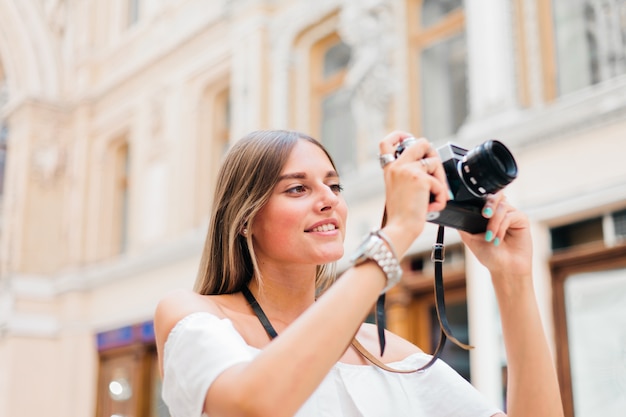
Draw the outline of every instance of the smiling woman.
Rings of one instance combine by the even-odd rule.
[[[380,294],[398,282],[403,274],[398,262],[422,231],[428,211],[444,209],[449,194],[442,163],[428,140],[419,139],[383,168],[386,190],[386,226],[370,234],[354,256],[354,264],[335,282],[334,263],[343,256],[347,209],[334,161],[318,141],[302,133],[290,131],[257,131],[238,141],[226,156],[218,178],[209,230],[194,292],[181,290],[165,297],[157,307],[154,324],[163,383],[163,397],[174,417],[225,416],[419,416],[494,416],[503,414],[441,359],[424,372],[401,373],[387,372],[373,366],[350,343],[356,338],[366,349],[374,352],[378,341],[375,327],[362,323]],[[464,241],[492,272],[501,307],[510,364],[509,372],[516,388],[510,404],[511,416],[561,416],[558,389],[532,291],[529,230],[527,219],[498,194],[487,200],[491,213],[488,230],[500,239],[498,248],[483,235],[463,235]],[[398,369],[418,369],[432,359],[413,344],[388,332],[386,351],[373,357]],[[396,130],[379,141],[380,154],[393,153],[399,143],[412,135]],[[534,365],[531,370],[523,361],[529,358]],[[510,290],[515,289],[515,301],[511,303]]]

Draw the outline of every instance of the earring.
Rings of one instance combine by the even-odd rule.
[[[242,230],[242,233],[244,237],[247,237],[248,233],[248,229],[244,227]]]

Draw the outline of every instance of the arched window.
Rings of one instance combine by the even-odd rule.
[[[289,100],[295,105],[289,109],[289,123],[295,129],[312,134],[326,146],[336,163],[340,174],[354,170],[357,165],[357,135],[354,117],[352,113],[350,93],[345,86],[352,50],[342,39],[339,33],[340,23],[339,11],[317,20],[313,24],[298,34],[294,40],[292,53],[292,63],[290,77]]]
[[[342,88],[350,59],[350,47],[343,42],[335,32],[315,43],[311,51],[312,72],[311,77],[313,129],[333,157],[341,173],[345,173],[356,169],[357,161],[355,124],[351,109],[350,92]]]

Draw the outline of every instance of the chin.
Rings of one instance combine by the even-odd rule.
[[[343,250],[342,250],[335,253],[328,254],[328,256],[323,257],[326,259],[321,263],[331,263],[339,261],[343,256],[344,252]]]

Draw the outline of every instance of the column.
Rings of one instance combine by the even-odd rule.
[[[488,120],[489,125],[493,127],[493,116],[498,116],[498,120],[502,120],[502,116],[516,108],[516,89],[514,65],[515,47],[513,35],[513,24],[509,2],[500,0],[466,0],[466,31],[468,55],[469,120],[460,133],[461,136],[470,136]]]
[[[502,351],[501,332],[497,303],[491,281],[490,273],[475,257],[470,251],[466,249],[466,283],[468,306],[468,315],[470,342],[475,348],[470,351],[470,364],[472,384],[490,400],[502,408],[502,383],[501,368],[503,355]]]

